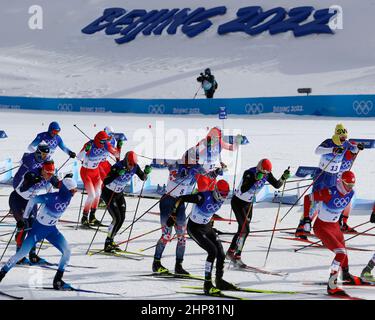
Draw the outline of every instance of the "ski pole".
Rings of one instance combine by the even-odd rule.
[[[2,172],[0,172],[0,175],[4,174],[10,171],[12,171],[12,170],[17,168],[21,166],[19,165],[17,166],[16,166],[7,170],[6,170]]]
[[[235,171],[233,181],[233,194],[235,191],[235,187],[237,171],[238,158],[239,150],[239,146],[237,146],[236,157],[235,167]],[[231,221],[233,209],[231,205],[230,215],[230,219],[228,224],[231,224]]]
[[[144,236],[160,230],[161,228],[162,230],[162,227],[158,227],[158,228],[152,230],[141,234],[134,237],[130,239],[122,241],[116,244],[119,245],[123,244],[129,242],[130,242],[134,240]]]
[[[310,185],[305,185],[297,187],[284,190],[284,192],[286,192],[296,190],[307,187]]]
[[[75,229],[76,231],[78,228],[79,222],[81,214],[82,204],[83,204],[84,192],[84,188],[82,191],[81,201],[80,202],[79,213]]]
[[[235,232],[223,232],[217,229],[215,229],[219,236],[220,235],[234,235],[237,233]],[[275,229],[267,229],[269,230],[262,230],[250,231],[249,234],[258,233],[271,232]],[[279,228],[274,230],[277,231],[282,231],[295,230],[295,228]]]
[[[1,257],[0,258],[0,262],[1,262],[4,255],[13,237],[13,236],[15,233],[17,229],[17,227],[14,228],[16,229],[14,229],[10,238],[3,252]]]
[[[201,88],[201,84],[199,84],[198,90],[196,92],[193,98],[194,99],[195,99],[198,93],[202,87]]]
[[[11,214],[10,213],[9,211],[6,215],[4,215],[0,221],[1,224],[5,219],[7,217]]]
[[[314,184],[320,177],[325,171],[326,167],[327,169],[328,167],[335,158],[337,157],[338,153],[327,163],[327,164],[322,170],[319,174],[307,188],[289,209],[285,214],[280,220],[279,222],[283,222],[281,221],[286,217],[299,201]]]
[[[294,249],[294,252],[297,252],[304,249],[320,243],[322,241],[320,240],[317,241],[308,245],[302,247],[298,249]],[[370,222],[368,221],[363,223],[362,223],[352,228],[357,228]],[[367,230],[360,233],[358,233],[354,236],[356,237],[357,236],[362,234],[374,228],[375,228],[374,226],[373,228],[371,228]],[[355,237],[353,237],[347,239],[346,238],[345,243],[351,239]]]
[[[173,189],[166,193],[162,195],[160,199],[153,205],[148,209],[139,217],[130,225],[123,230],[120,234],[120,235],[128,229],[130,228],[133,223],[135,223],[147,213],[155,207],[164,197],[168,195],[172,192],[186,180],[189,176],[187,176],[181,180]]]
[[[266,265],[267,261],[271,246],[275,231],[281,206],[281,200],[282,200],[285,188],[285,181],[284,181],[282,190],[281,197],[278,208],[277,213],[275,220],[273,229],[270,240],[266,255],[264,263],[264,268]],[[291,169],[290,168],[289,166],[287,170]]]
[[[102,216],[100,222],[97,227],[97,229],[96,229],[93,237],[86,252],[86,256],[87,255],[95,238],[97,234],[101,224],[102,224],[103,220],[108,208],[110,205],[112,200],[115,193],[113,190],[110,198],[108,204],[106,204],[106,207]]]
[[[136,217],[140,202],[140,201],[143,191],[146,180],[144,180],[142,184],[142,185],[140,193],[136,207],[131,226],[128,238],[128,242],[127,240],[125,250],[126,252],[128,247],[130,237],[133,229],[135,217]]]

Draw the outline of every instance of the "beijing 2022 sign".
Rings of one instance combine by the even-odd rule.
[[[180,26],[182,33],[190,37],[194,37],[210,28],[213,24],[210,18],[226,14],[227,9],[224,5],[208,9],[201,7],[194,10],[189,8],[152,10],[136,9],[128,11],[122,8],[106,8],[102,15],[81,30],[84,34],[93,34],[104,29],[107,35],[120,35],[114,40],[118,45],[133,41],[141,33],[145,36],[162,34],[165,29],[168,35],[175,35]],[[264,11],[261,6],[249,6],[238,9],[236,18],[218,26],[217,31],[218,35],[225,35],[229,33],[240,32],[255,36],[267,31],[272,35],[292,31],[295,37],[300,37],[312,34],[334,34],[329,25],[330,19],[336,15],[337,11],[329,8],[316,10],[311,6],[304,6],[287,9],[279,7]]]

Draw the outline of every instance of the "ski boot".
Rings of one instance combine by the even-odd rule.
[[[44,259],[40,257],[35,253],[30,253],[29,256],[29,262],[31,265],[36,264],[45,264],[47,261]]]
[[[152,266],[152,271],[155,273],[163,274],[164,273],[169,273],[169,270],[162,265],[160,261],[161,260],[154,259]]]
[[[341,227],[341,231],[344,233],[349,233],[353,234],[358,233],[354,228],[352,228],[345,223],[343,223]]]
[[[20,265],[29,265],[31,264],[29,260],[30,259],[28,259],[25,257],[21,259],[15,264]]]
[[[182,267],[182,263],[180,262],[176,262],[175,267],[175,273],[181,275],[189,275],[191,274]]]
[[[109,253],[113,253],[117,251],[121,251],[121,250],[117,244],[112,240],[114,239],[107,238],[105,241],[104,251]]]
[[[95,216],[90,216],[89,221],[89,225],[95,227],[105,226],[101,223],[101,222],[97,220]]]
[[[221,292],[219,288],[214,287],[211,280],[205,280],[204,285],[204,293],[211,296],[220,295]]]
[[[331,272],[328,282],[327,287],[327,291],[328,295],[337,296],[345,296],[347,295],[346,292],[337,286],[337,282],[338,272],[336,271],[332,273]]]
[[[62,279],[63,273],[65,272],[59,271],[58,270],[54,278],[53,283],[53,288],[56,290],[71,290],[72,288],[70,284],[65,283]]]
[[[216,277],[216,282],[215,280],[216,285],[216,289],[217,288],[221,290],[236,290],[237,288],[236,286],[232,284],[221,278]]]
[[[344,284],[351,285],[359,285],[367,283],[365,282],[367,281],[363,281],[360,277],[356,276],[353,275],[348,272],[343,270],[342,279],[344,283]]]
[[[371,259],[363,270],[362,269],[361,275],[361,279],[364,281],[375,282],[375,276],[374,278],[371,272],[375,265],[373,261]]]
[[[226,259],[230,260],[231,264],[232,262],[234,266],[240,268],[246,267],[246,265],[241,259],[241,255],[234,253],[236,252],[232,249],[229,249],[226,254]]]
[[[89,225],[90,227],[87,215],[83,215],[81,219],[81,224],[83,227],[87,227],[88,229]]]

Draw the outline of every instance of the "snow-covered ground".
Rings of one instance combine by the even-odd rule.
[[[201,281],[187,280],[169,280],[138,276],[151,272],[153,248],[143,252],[149,255],[140,261],[99,255],[91,256],[84,255],[95,232],[88,230],[73,230],[74,223],[59,222],[59,228],[66,237],[72,248],[71,264],[98,267],[93,269],[68,268],[64,279],[73,285],[85,289],[124,294],[120,296],[109,296],[97,294],[47,291],[21,287],[43,284],[50,287],[55,271],[35,267],[15,267],[0,284],[0,290],[23,296],[27,299],[199,299],[202,297],[176,293],[184,285],[201,285]],[[0,129],[5,130],[9,138],[0,140],[1,159],[9,156],[17,162],[36,133],[44,130],[50,121],[58,120],[62,127],[61,135],[65,143],[75,151],[79,150],[87,139],[72,126],[76,124],[90,136],[107,125],[112,125],[116,131],[125,132],[128,138],[124,150],[133,149],[147,156],[163,157],[163,135],[154,131],[157,126],[164,125],[164,137],[169,140],[175,133],[179,138],[175,141],[170,140],[164,144],[168,147],[177,142],[183,149],[195,143],[184,138],[190,130],[202,130],[201,138],[209,127],[222,124],[214,117],[189,116],[177,117],[155,117],[151,119],[145,116],[100,114],[0,111]],[[279,176],[289,164],[293,173],[301,165],[317,165],[318,157],[314,155],[314,149],[321,141],[332,136],[334,126],[342,120],[333,118],[299,117],[285,117],[281,118],[259,116],[249,118],[229,117],[224,126],[230,131],[236,129],[249,138],[250,144],[242,147],[240,154],[241,161],[237,171],[240,175],[243,170],[256,164],[261,157],[268,157],[273,161],[275,175]],[[276,290],[287,290],[311,292],[319,295],[303,295],[236,293],[236,295],[252,299],[325,299],[325,287],[304,285],[303,281],[326,281],[329,273],[328,269],[333,257],[332,253],[325,249],[308,249],[294,253],[301,243],[279,238],[286,235],[276,231],[266,268],[289,273],[282,277],[234,270],[225,265],[225,278],[243,287]],[[360,198],[375,199],[373,184],[375,170],[373,150],[364,150],[353,165],[357,176],[357,190]],[[251,266],[263,267],[271,233],[259,233],[248,238],[242,259]],[[347,244],[370,251],[348,251],[352,274],[359,274],[375,249],[375,238],[371,236],[358,236]],[[278,209],[278,204],[260,203],[255,206],[251,230],[271,229]],[[195,275],[203,275],[206,254],[193,240],[187,240],[184,267]],[[375,134],[374,120],[345,119],[344,124],[348,127],[350,137],[373,138]],[[133,237],[159,227],[159,215],[149,213],[136,223],[132,233]],[[135,252],[155,244],[161,233],[157,231],[129,243],[128,249]],[[296,227],[301,212],[301,207],[296,208],[277,226],[281,228]],[[175,240],[166,247],[162,263],[173,271],[175,257]],[[77,193],[63,219],[77,221],[81,196]],[[10,187],[0,186],[0,216],[8,212],[8,197],[11,191]],[[370,212],[354,210],[349,220],[351,227],[368,221]],[[347,288],[352,295],[375,300],[375,288]],[[59,262],[60,253],[54,248],[44,245],[40,255],[52,262]],[[137,203],[137,198],[127,198],[128,212],[123,229],[131,223]],[[1,234],[14,230],[14,219],[6,218],[0,225]],[[237,223],[215,222],[216,229],[233,232],[236,228]],[[137,217],[154,204],[156,200],[141,199]],[[102,249],[105,237],[105,233],[98,233],[92,248]],[[57,150],[55,160],[59,167],[66,159],[66,154]],[[230,206],[226,205],[218,212],[221,217],[229,218]],[[2,263],[16,251],[13,242],[8,249]],[[0,237],[0,253],[4,249],[9,236]],[[144,135],[151,143],[147,151],[142,148]],[[281,205],[280,216],[284,215],[291,206]],[[127,231],[117,237],[117,241],[127,240]],[[369,223],[358,229],[362,231],[373,226]],[[220,236],[223,241],[231,241],[230,236]],[[100,209],[96,215],[100,218],[105,210]],[[104,220],[107,225],[110,221],[108,213]],[[157,205],[151,212],[160,212]],[[171,156],[172,149],[168,149],[167,156]],[[229,244],[223,242],[225,250]],[[147,163],[142,158],[142,165]],[[155,169],[152,174],[159,174]]]
[[[206,67],[210,67],[215,75],[219,85],[215,98],[279,96],[294,96],[299,87],[311,87],[314,94],[368,94],[374,92],[373,85],[375,75],[374,38],[367,36],[366,31],[374,29],[373,13],[375,4],[372,0],[362,0],[358,3],[351,0],[311,0],[303,4],[320,9],[336,5],[341,6],[343,13],[343,29],[336,30],[334,35],[312,35],[295,39],[291,32],[272,36],[267,33],[252,37],[242,33],[234,33],[221,36],[217,34],[217,26],[234,19],[239,8],[260,4],[265,11],[280,6],[287,9],[301,6],[300,1],[290,0],[278,1],[266,0],[251,3],[245,0],[228,1],[212,0],[182,0],[178,1],[166,0],[153,1],[145,0],[130,0],[125,2],[121,0],[70,0],[62,1],[40,0],[37,4],[43,9],[43,30],[31,30],[28,23],[32,15],[28,13],[29,8],[36,4],[34,0],[11,1],[3,0],[0,24],[0,95],[55,97],[158,98],[193,98],[198,86],[196,78]],[[178,29],[176,35],[147,36],[139,35],[130,43],[118,45],[114,41],[118,36],[107,36],[103,31],[90,35],[80,33],[82,29],[101,15],[105,8],[118,7],[128,10],[137,9],[188,8],[195,9],[199,7],[211,8],[226,5],[227,14],[212,18],[213,26],[195,38],[189,38]]]

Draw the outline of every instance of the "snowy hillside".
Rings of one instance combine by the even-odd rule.
[[[296,95],[296,89],[303,86],[312,87],[314,94],[374,93],[373,84],[375,78],[374,37],[367,37],[369,30],[374,30],[375,24],[372,14],[375,8],[375,2],[368,0],[357,2],[351,0],[325,1],[312,0],[304,3],[318,9],[327,8],[334,4],[343,7],[343,29],[335,31],[335,35],[312,35],[296,38],[290,32],[272,36],[266,33],[253,37],[242,33],[232,33],[222,36],[217,35],[218,26],[235,18],[238,9],[251,5],[261,5],[264,11],[280,6],[288,9],[303,5],[294,0],[250,2],[245,0],[229,1],[212,0],[208,1],[186,0],[175,1],[167,0],[154,1],[140,0],[121,1],[87,0],[42,0],[37,2],[43,10],[43,30],[31,30],[28,23],[32,14],[27,11],[36,2],[29,0],[15,1],[3,0],[0,24],[0,95],[56,97],[165,98],[192,98],[197,88],[196,76],[207,67],[211,67],[220,85],[215,97],[248,97]],[[208,8],[227,6],[226,15],[212,17],[213,27],[193,38],[189,38],[179,29],[175,35],[147,36],[140,35],[132,42],[120,45],[115,44],[115,36],[105,35],[104,31],[89,35],[81,33],[81,29],[102,15],[104,8],[117,7],[129,10],[136,9],[188,8],[195,9],[201,6]]]

